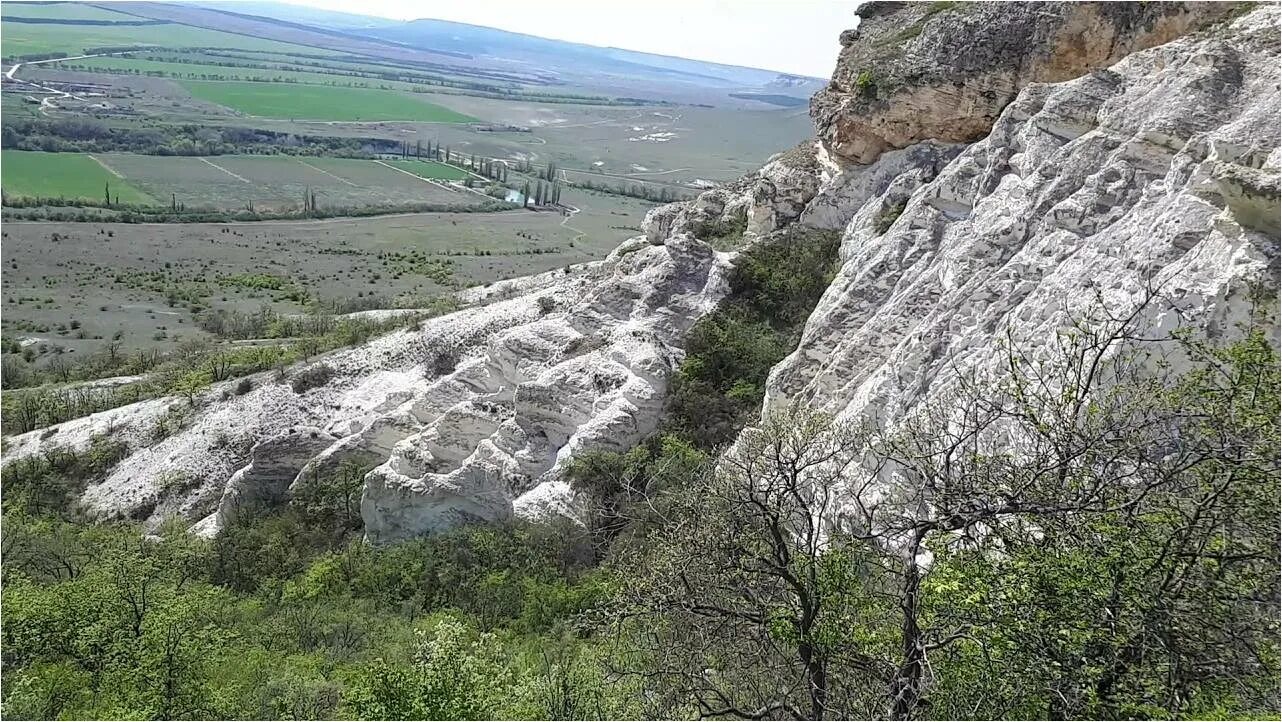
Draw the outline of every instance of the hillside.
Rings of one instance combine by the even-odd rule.
[[[431,51],[446,51],[474,58],[484,57],[486,61],[511,61],[553,70],[571,77],[587,74],[639,75],[656,80],[674,80],[712,86],[765,87],[787,78],[787,87],[796,97],[808,97],[823,83],[822,79],[787,75],[763,69],[748,68],[620,49],[568,42],[462,23],[429,19],[401,22],[368,16],[312,10],[284,3],[204,2],[203,6],[219,10],[304,23],[322,29],[343,31]]]

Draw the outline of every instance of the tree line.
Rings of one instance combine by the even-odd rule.
[[[52,152],[127,152],[151,155],[193,156],[197,155],[256,154],[328,155],[367,158],[398,151],[401,142],[388,139],[305,135],[252,128],[228,127],[212,128],[189,124],[158,124],[146,127],[113,127],[89,118],[64,118],[60,119],[20,118],[7,121],[0,130],[0,148]]]

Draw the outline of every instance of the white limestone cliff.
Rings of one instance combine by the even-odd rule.
[[[249,394],[221,398],[234,380],[208,391],[181,431],[153,444],[151,426],[184,399],[155,399],[9,439],[5,461],[56,444],[85,445],[94,433],[110,433],[132,444],[133,451],[79,501],[90,514],[159,522],[178,515],[203,534],[217,534],[245,505],[278,503],[308,480],[350,461],[368,467],[361,508],[368,539],[386,543],[464,522],[580,513],[563,473],[572,456],[587,449],[626,449],[654,430],[662,414],[669,376],[681,359],[684,333],[725,295],[725,273],[732,256],[708,245],[744,232],[748,242],[792,223],[843,231],[839,272],[807,323],[800,346],[769,375],[764,413],[794,403],[890,427],[948,391],[957,374],[993,363],[1007,330],[1026,339],[1054,333],[1077,311],[1099,298],[1118,311],[1137,304],[1145,286],[1158,285],[1169,304],[1153,306],[1143,320],[1152,331],[1170,330],[1176,317],[1214,337],[1245,316],[1252,282],[1277,287],[1279,223],[1278,10],[1268,6],[1198,31],[1196,19],[1226,16],[1224,9],[1201,5],[1190,10],[1141,8],[1107,17],[1129,53],[1085,52],[1064,63],[1034,47],[1029,60],[1008,44],[988,54],[994,68],[948,54],[981,79],[1000,71],[1008,97],[961,137],[929,135],[930,123],[889,130],[893,115],[858,88],[828,87],[816,108],[819,140],[782,153],[755,173],[690,201],[654,209],[641,236],[627,241],[602,262],[497,284],[464,295],[475,306],[310,362],[334,369],[330,382],[298,395],[270,373],[258,375]],[[908,59],[921,64],[947,33],[933,24],[968,23],[969,4],[931,15],[908,3],[875,3],[868,7],[894,37],[922,45]],[[1074,35],[1099,25],[1079,21],[1086,10],[1061,8],[1063,18],[1019,15],[1072,52]],[[859,67],[839,67],[836,75],[858,85]],[[1161,31],[1127,28],[1131,15]],[[932,97],[899,85],[894,92],[918,99]],[[863,58],[851,38],[842,58]],[[983,36],[1004,44],[1007,34],[994,30]]]
[[[1100,299],[1115,314],[1126,315],[1152,286],[1164,297],[1146,309],[1141,330],[1170,331],[1177,319],[1214,336],[1247,317],[1247,286],[1257,280],[1277,287],[1279,138],[1278,15],[1268,7],[1221,28],[1133,54],[1111,67],[1059,84],[1029,84],[1001,114],[987,137],[966,148],[928,183],[918,170],[905,173],[859,208],[844,231],[841,270],[811,316],[798,349],[770,374],[765,412],[798,402],[848,418],[893,424],[947,391],[955,376],[996,362],[1007,329],[1023,339],[1047,338]],[[870,166],[852,166],[862,176],[898,159],[889,152]]]
[[[572,514],[575,507],[560,474],[569,456],[583,449],[625,449],[651,432],[659,420],[668,376],[682,356],[679,343],[690,323],[715,306],[723,293],[727,256],[686,235],[675,235],[656,245],[638,238],[621,245],[604,261],[489,289],[495,295],[512,297],[456,312],[311,361],[334,369],[330,382],[300,394],[269,372],[254,376],[254,388],[243,396],[223,396],[236,381],[216,385],[201,398],[180,431],[153,444],[148,441],[152,427],[168,410],[186,407],[187,400],[172,398],[147,401],[12,438],[5,461],[55,445],[82,447],[98,432],[129,441],[135,450],[85,492],[79,504],[98,518],[131,517],[154,525],[175,516],[190,520],[199,534],[214,535],[246,504],[275,504],[289,497],[291,488],[346,461],[379,465],[368,477],[361,508],[370,540],[385,541],[420,534],[468,519],[497,520],[517,515]]]

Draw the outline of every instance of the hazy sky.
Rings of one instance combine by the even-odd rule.
[[[289,0],[295,3],[319,8],[399,19],[435,18],[488,26],[547,37],[828,78],[839,50],[838,37],[841,31],[853,26],[856,0],[642,0],[630,2],[591,0]]]

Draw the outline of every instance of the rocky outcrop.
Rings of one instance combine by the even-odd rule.
[[[431,382],[406,411],[421,422],[420,429],[396,444],[386,461],[368,475],[361,508],[368,540],[376,542],[397,540],[470,520],[501,520],[519,512],[533,515],[573,513],[574,501],[561,475],[568,460],[584,449],[626,450],[654,431],[661,416],[668,378],[681,359],[680,340],[691,323],[714,306],[724,292],[724,259],[700,241],[678,234],[657,247],[639,238],[617,249],[606,262],[613,272],[604,283],[558,289],[550,298],[555,309],[540,319],[490,335],[483,352],[461,361],[455,370]],[[425,343],[437,343],[429,329]]]
[[[886,152],[876,163],[865,166],[853,165],[840,170],[829,164],[825,164],[819,188],[798,219],[803,225],[828,230],[842,230],[860,208],[872,198],[885,196],[887,209],[894,208],[907,199],[911,179],[918,185],[935,177],[965,146],[958,144],[939,144],[929,140],[900,150]],[[886,196],[893,184],[897,190]]]
[[[1248,316],[1247,286],[1260,280],[1276,290],[1278,281],[1279,73],[1278,9],[1264,8],[1221,28],[1131,55],[1115,65],[1060,84],[1028,84],[1004,110],[986,137],[965,149],[934,176],[915,168],[899,175],[858,209],[843,236],[841,270],[810,318],[798,349],[770,375],[766,412],[797,402],[845,417],[893,426],[949,392],[959,374],[990,367],[1001,359],[1005,332],[1032,343],[1053,336],[1072,317],[1102,303],[1112,314],[1125,316],[1139,305],[1147,287],[1159,289],[1163,300],[1145,307],[1138,332],[1159,336],[1180,321],[1214,338]],[[846,172],[864,175],[902,167],[906,149]]]
[[[650,211],[643,223],[643,231],[652,243],[657,243],[674,234],[685,233],[715,244],[736,245],[745,233],[753,237],[762,237],[798,221],[820,191],[822,180],[814,142],[809,141],[771,158],[761,169],[722,187],[704,192],[692,201],[661,206]]]
[[[1030,2],[1008,3],[954,2],[869,2],[858,7],[859,28],[841,34],[842,49],[830,84],[812,98],[811,113],[820,139],[829,155],[845,163],[869,164],[889,149],[903,148],[928,139],[948,143],[968,143],[984,138],[1003,109],[1029,84],[1066,81],[1109,66],[1136,51],[1159,45],[1234,13],[1237,4],[1208,2]]]
[[[209,535],[232,524],[240,513],[259,507],[273,506],[285,500],[287,493],[302,469],[313,457],[334,443],[334,437],[320,429],[303,427],[290,429],[254,445],[250,452],[251,460],[249,464],[235,473],[226,483],[217,511],[196,530],[203,535]]]
[[[13,438],[5,460],[53,445],[84,446],[95,432],[130,441],[135,450],[83,494],[80,505],[93,516],[137,518],[152,526],[174,516],[197,522],[195,532],[213,536],[246,508],[281,503],[304,484],[349,465],[375,467],[366,480],[361,510],[370,540],[385,541],[426,533],[465,520],[575,513],[572,493],[560,476],[571,456],[585,449],[625,449],[652,431],[658,422],[669,375],[681,358],[684,331],[722,298],[728,256],[681,232],[651,243],[640,237],[621,245],[605,261],[464,293],[464,300],[486,303],[324,357],[334,375],[324,384],[297,394],[285,378],[266,373],[251,378],[253,389],[242,395],[227,394],[236,381],[215,385],[188,411],[186,400],[172,398],[149,401]],[[152,432],[158,418],[176,412],[183,417],[181,430],[157,441]]]

